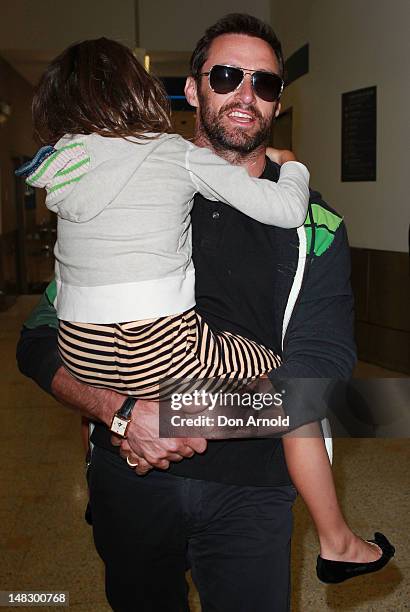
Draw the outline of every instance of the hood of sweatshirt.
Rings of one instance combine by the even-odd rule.
[[[181,138],[174,134],[165,134],[161,135],[149,134],[147,139],[103,137],[95,134],[89,135],[68,135],[59,140],[40,165],[36,164],[34,171],[26,177],[26,181],[30,186],[46,188],[47,192],[46,203],[47,207],[64,219],[75,222],[86,222],[100,214],[121,192],[145,159],[167,140]]]

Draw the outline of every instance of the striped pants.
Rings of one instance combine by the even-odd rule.
[[[66,367],[73,376],[87,384],[111,389],[120,393],[146,399],[165,399],[175,392],[188,391],[200,381],[201,389],[214,391],[237,381],[247,382],[277,367],[281,361],[273,351],[243,337],[226,332],[214,332],[193,308],[185,313],[155,319],[116,324],[89,324],[60,321],[58,342],[61,356]]]

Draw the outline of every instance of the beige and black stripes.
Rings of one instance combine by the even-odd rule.
[[[193,308],[185,313],[151,320],[107,325],[76,323],[60,321],[59,332],[59,350],[65,365],[72,375],[88,384],[111,389],[121,393],[149,399],[165,399],[175,392],[184,392],[188,386],[192,389],[192,381],[203,381],[201,387],[212,391],[234,380],[250,380],[275,368],[280,364],[280,359],[270,350],[246,338],[226,332],[215,333]]]

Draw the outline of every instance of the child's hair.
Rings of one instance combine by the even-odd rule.
[[[64,134],[85,134],[96,133],[103,136],[118,137],[135,136],[145,138],[147,132],[159,134],[170,130],[170,104],[163,86],[159,80],[148,74],[128,48],[117,42],[104,38],[94,40],[87,40],[69,47],[53,60],[44,73],[35,92],[32,107],[35,135],[42,144],[55,144]]]

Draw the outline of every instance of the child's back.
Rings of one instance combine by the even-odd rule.
[[[307,170],[297,162],[289,162],[282,167],[279,184],[249,177],[245,169],[231,165],[204,148],[198,148],[177,135],[165,134],[151,139],[111,138],[94,134],[65,137],[56,144],[56,149],[27,180],[31,185],[48,187],[47,206],[58,214],[58,239],[56,247],[57,311],[61,320],[95,323],[109,323],[140,320],[184,312],[194,306],[194,271],[191,256],[190,214],[194,192],[199,191],[206,197],[223,201],[262,222],[292,227],[303,222],[308,197]]]

